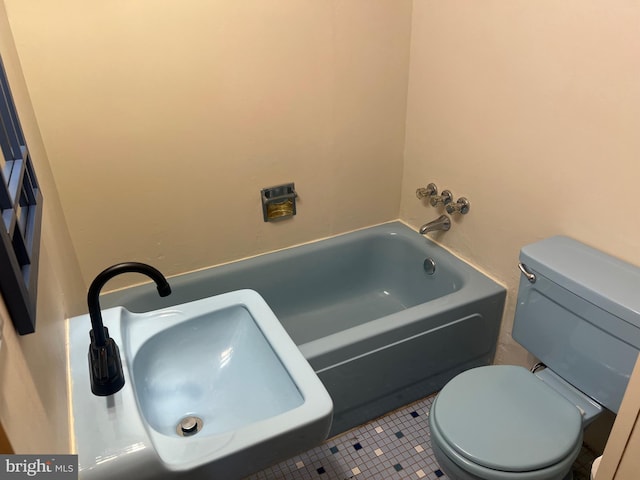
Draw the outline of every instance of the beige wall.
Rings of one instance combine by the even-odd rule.
[[[416,199],[414,189],[432,182],[472,201],[468,216],[455,218],[451,231],[434,238],[507,285],[510,294],[496,361],[528,364],[531,359],[510,337],[518,278],[517,259],[521,245],[555,234],[566,234],[640,266],[640,224],[635,206],[640,172],[640,2],[584,0],[562,1],[489,0],[481,2],[471,0],[431,1],[414,1],[403,186],[400,217],[415,227],[436,217],[440,211]]]
[[[87,283],[104,267],[122,260],[146,261],[171,275],[397,218],[399,208],[409,50],[411,0],[299,1],[266,2],[262,0],[177,2],[166,0],[87,2],[83,0],[5,0],[29,88],[59,189],[73,242]],[[298,216],[275,225],[263,223],[259,193],[262,187],[293,181],[299,194]]]
[[[31,105],[6,16],[4,2],[0,1],[0,49],[23,128],[44,197],[44,205],[40,259],[36,333],[21,337],[16,335],[0,296],[0,319],[2,335],[0,350],[0,421],[16,453],[64,453],[70,451],[69,438],[65,319],[84,310],[83,300],[86,289],[82,281],[77,261],[73,251],[52,174]]]

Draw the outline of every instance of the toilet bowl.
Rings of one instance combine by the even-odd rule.
[[[578,408],[536,376],[524,368],[515,366],[491,366],[475,368],[460,374],[445,386],[434,401],[429,415],[432,449],[441,468],[454,480],[560,480],[570,478],[571,467],[582,447],[583,418]]]
[[[640,269],[566,237],[554,237],[524,247],[521,251],[519,268],[524,272],[519,287],[512,337],[548,367],[532,372],[520,366],[498,365],[475,368],[461,373],[447,383],[434,400],[429,415],[432,448],[441,469],[453,480],[571,480],[572,466],[581,449],[583,429],[605,409],[617,412],[640,348],[640,300],[633,289],[640,284]]]

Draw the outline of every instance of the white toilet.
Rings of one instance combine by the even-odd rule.
[[[512,337],[547,366],[532,373],[523,367],[502,365],[475,368],[459,374],[442,389],[434,401],[429,416],[433,451],[442,470],[453,480],[559,480],[572,478],[571,467],[581,449],[583,428],[606,408],[617,413],[640,348],[640,269],[566,237],[557,236],[523,247],[520,257],[521,278]]]

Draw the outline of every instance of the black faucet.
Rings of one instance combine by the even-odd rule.
[[[153,267],[143,263],[133,262],[124,262],[109,267],[96,276],[89,288],[87,299],[92,328],[90,332],[89,365],[92,392],[98,396],[106,396],[114,394],[124,386],[125,382],[119,350],[117,344],[109,337],[108,330],[103,324],[99,299],[100,291],[107,281],[117,275],[124,273],[140,273],[148,276],[155,281],[159,295],[163,298],[171,293],[171,288],[162,273]]]

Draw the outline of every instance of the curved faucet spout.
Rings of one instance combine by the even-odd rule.
[[[439,230],[444,231],[448,231],[451,227],[451,222],[448,216],[443,214],[436,219],[421,226],[419,230],[419,233],[424,235],[430,232]]]
[[[106,338],[102,330],[103,326],[99,298],[100,292],[107,281],[116,276],[123,273],[140,273],[146,275],[155,281],[159,295],[163,297],[167,296],[171,293],[171,289],[166,279],[160,271],[149,265],[143,263],[133,262],[124,262],[109,267],[96,276],[89,288],[87,298],[89,313],[97,345],[102,346],[106,344]]]
[[[100,291],[109,279],[123,273],[139,273],[147,275],[156,283],[158,292],[161,297],[168,296],[171,292],[171,288],[162,273],[153,267],[143,263],[133,262],[125,262],[109,267],[96,276],[89,288],[87,298],[88,306],[92,327],[90,332],[89,363],[91,378],[91,388],[94,395],[104,396],[114,394],[124,386],[124,377],[119,350],[116,343],[109,337],[108,330],[103,324],[99,299]]]

